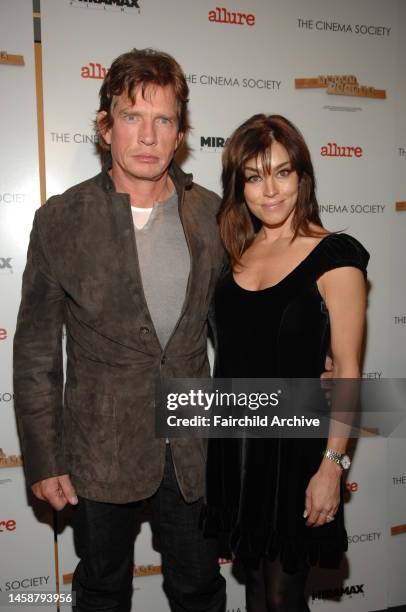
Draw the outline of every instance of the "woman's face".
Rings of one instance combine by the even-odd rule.
[[[270,227],[274,226],[278,227],[291,222],[298,196],[299,179],[297,173],[292,167],[286,148],[278,142],[273,142],[270,151],[270,174],[262,166],[261,158],[247,160],[245,167],[245,181],[244,194],[246,203],[250,211],[266,226]]]

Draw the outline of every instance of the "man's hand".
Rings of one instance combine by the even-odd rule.
[[[34,483],[31,488],[35,496],[40,500],[48,502],[54,509],[60,511],[68,504],[75,505],[79,502],[75,491],[68,474],[58,476],[52,477]]]

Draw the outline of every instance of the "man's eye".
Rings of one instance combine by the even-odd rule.
[[[169,118],[165,117],[159,117],[158,120],[162,125],[167,125],[171,123],[171,120]]]
[[[125,115],[125,120],[128,122],[134,122],[136,119],[136,115],[128,114],[129,115]]]

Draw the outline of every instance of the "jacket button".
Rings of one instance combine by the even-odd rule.
[[[148,335],[150,332],[149,328],[145,326],[142,326],[140,329],[140,333],[143,335]]]
[[[163,366],[166,362],[166,356],[163,356],[161,359],[161,363]]]

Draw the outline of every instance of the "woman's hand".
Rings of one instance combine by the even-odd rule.
[[[323,525],[327,522],[331,522],[337,511],[340,500],[340,483],[342,471],[341,467],[328,459],[324,458],[319,469],[314,476],[310,479],[305,495],[305,509],[303,517],[307,519],[306,526],[311,527],[318,527]]]

